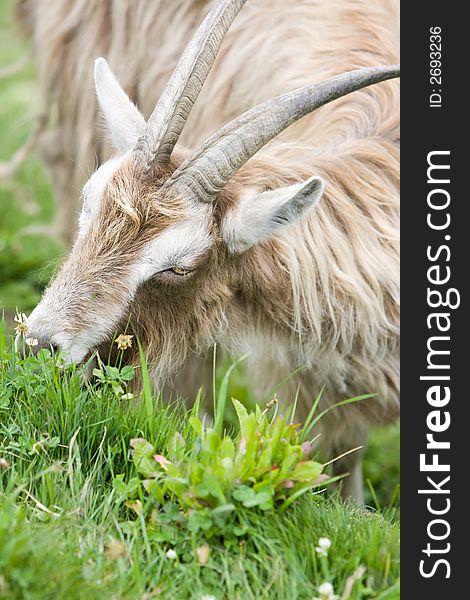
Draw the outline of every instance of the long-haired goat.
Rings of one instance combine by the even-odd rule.
[[[398,87],[395,81],[360,89],[398,76],[398,68],[377,66],[396,62],[396,5],[386,0],[347,0],[331,3],[303,0],[295,2],[252,0],[238,17],[217,58],[218,48],[244,0],[217,0],[189,44],[162,92],[161,83],[179,45],[173,42],[174,28],[183,39],[207,5],[195,0],[172,2],[76,2],[60,27],[62,37],[52,30],[70,2],[66,0],[43,5],[50,22],[41,13],[43,2],[36,3],[36,38],[42,40],[49,36],[39,67],[55,69],[41,80],[67,86],[74,94],[58,104],[80,118],[58,120],[63,128],[94,118],[93,105],[85,101],[87,78],[83,68],[101,51],[122,71],[126,87],[148,115],[150,99],[160,90],[160,99],[147,121],[131,102],[101,57],[95,63],[96,93],[116,154],[94,173],[84,187],[78,237],[69,256],[27,321],[31,334],[40,344],[65,350],[70,360],[80,362],[128,325],[140,339],[159,383],[174,375],[193,354],[206,352],[216,342],[231,354],[249,350],[257,384],[269,386],[300,365],[301,406],[305,413],[323,384],[323,408],[352,395],[373,391],[378,397],[329,413],[322,421],[324,444],[339,452],[363,443],[368,425],[393,420],[398,413],[398,124]],[[343,492],[361,498],[361,456],[352,454],[346,466],[351,472]],[[74,138],[75,148],[91,144],[93,127],[60,133]],[[135,40],[110,26],[131,19]],[[261,101],[261,103],[213,133],[225,121]],[[191,152],[176,145],[179,140],[196,149]],[[192,108],[207,77],[199,102]]]

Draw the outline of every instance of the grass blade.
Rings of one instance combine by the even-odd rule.
[[[141,367],[142,381],[142,396],[143,396],[146,413],[148,419],[151,419],[154,413],[152,388],[148,371],[148,367],[146,358],[140,342],[137,338],[137,342],[139,350],[139,355]]]
[[[232,364],[225,373],[219,388],[219,391],[216,400],[214,414],[214,430],[221,435],[223,430],[223,424],[227,399],[227,396],[229,381],[231,374],[235,368],[240,363],[247,358],[248,354],[245,354]]]

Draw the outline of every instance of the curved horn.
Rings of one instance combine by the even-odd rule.
[[[192,108],[198,96],[216,57],[225,35],[234,19],[246,0],[217,0],[187,46],[147,123],[146,131],[138,141],[134,149],[138,158],[144,165],[144,172],[148,171],[154,163],[167,163]]]
[[[389,79],[398,77],[400,72],[399,65],[365,68],[346,73],[318,84],[309,85],[269,100],[249,110],[226,125],[212,136],[181,165],[166,182],[164,186],[183,194],[190,192],[198,199],[209,203],[219,193],[238,170],[262,147],[291,124],[320,107],[334,100],[364,87]]]

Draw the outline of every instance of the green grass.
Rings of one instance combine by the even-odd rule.
[[[179,554],[174,561],[165,556],[169,546],[146,518],[140,519],[124,504],[113,480],[120,474],[125,483],[138,476],[131,459],[130,440],[137,437],[148,439],[162,453],[175,432],[186,429],[188,418],[185,407],[178,403],[168,407],[146,387],[143,400],[125,401],[108,386],[87,387],[76,372],[57,369],[45,357],[40,365],[32,359],[22,362],[12,353],[10,336],[16,307],[27,313],[35,306],[64,250],[58,241],[42,236],[24,235],[24,227],[51,222],[56,203],[39,157],[33,152],[12,179],[0,181],[0,310],[6,312],[0,338],[0,598],[56,599],[131,598],[202,598],[205,594],[221,598],[311,598],[318,595],[318,585],[326,579],[334,583],[336,593],[341,595],[349,579],[363,564],[365,571],[352,588],[350,598],[398,598],[398,427],[373,430],[365,457],[366,498],[372,511],[341,503],[333,492],[317,496],[305,492],[284,513],[237,506],[237,518],[247,532],[235,543],[217,536],[210,538],[199,531],[188,537],[177,523],[170,524],[170,536]],[[34,61],[19,73],[0,80],[0,161],[8,160],[32,132],[39,108]],[[29,47],[16,30],[12,14],[13,0],[1,0],[0,5],[0,68],[16,62]],[[232,395],[253,408],[254,397],[239,366],[224,380],[226,367],[218,364],[216,386],[229,399]],[[320,536],[333,540],[327,560],[314,552]],[[197,549],[209,545],[209,557],[204,566],[197,557]],[[232,424],[236,416],[229,402],[227,418]],[[216,428],[222,426],[220,410]]]
[[[323,581],[330,580],[341,594],[348,578],[363,564],[366,571],[354,585],[349,598],[398,598],[398,528],[392,509],[380,513],[341,503],[335,495],[304,493],[284,512],[237,506],[237,519],[245,531],[240,538],[207,535],[202,529],[190,533],[177,522],[169,521],[165,536],[143,516],[139,517],[125,505],[113,481],[119,474],[126,483],[138,476],[130,456],[130,439],[138,437],[151,439],[157,453],[165,453],[171,436],[186,427],[188,415],[181,404],[167,406],[157,397],[150,405],[123,401],[112,387],[101,384],[85,385],[76,370],[58,368],[46,354],[19,361],[2,333],[0,337],[1,374],[0,381],[0,457],[4,462],[0,474],[0,598],[144,598],[159,590],[163,597],[202,598],[204,594],[232,598],[312,598]],[[330,537],[332,545],[327,558],[320,558],[315,550],[319,537]],[[198,558],[197,549],[209,545],[209,558],[203,566]],[[169,559],[165,553],[172,547],[179,549],[177,559]]]

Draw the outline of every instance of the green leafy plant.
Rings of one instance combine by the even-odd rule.
[[[98,389],[96,393],[100,395],[103,389],[110,388],[118,398],[125,400],[129,400],[133,398],[133,394],[127,391],[127,387],[129,383],[134,377],[134,367],[130,365],[127,365],[121,368],[117,366],[107,365],[101,365],[101,368],[97,368],[93,369],[93,374],[101,385],[102,389]]]
[[[221,435],[215,429],[205,426],[199,417],[193,415],[190,419],[192,434],[189,445],[178,431],[172,436],[166,449],[166,455],[156,454],[154,446],[144,439],[135,439],[131,441],[133,461],[137,471],[143,477],[142,484],[147,493],[152,494],[162,506],[168,500],[176,499],[184,511],[200,508],[234,507],[238,502],[247,507],[258,507],[262,510],[272,510],[276,502],[282,508],[288,504],[291,497],[323,483],[322,464],[309,459],[311,448],[309,441],[302,444],[299,438],[298,425],[289,423],[279,417],[270,420],[265,412],[258,407],[250,414],[240,402],[232,399],[237,415],[240,429],[234,441],[228,434]]]
[[[331,477],[323,472],[325,465],[312,459],[312,441],[307,441],[312,430],[325,413],[339,406],[369,398],[368,394],[343,401],[319,413],[318,408],[322,392],[317,396],[303,426],[294,422],[296,399],[285,417],[278,416],[278,402],[275,396],[262,410],[257,404],[250,412],[239,400],[231,399],[237,420],[234,428],[236,432],[223,430],[230,375],[243,357],[228,368],[217,389],[215,378],[213,383],[214,425],[207,425],[200,412],[201,396],[200,392],[183,428],[173,433],[162,447],[143,437],[130,439],[131,457],[137,475],[126,480],[124,474],[114,477],[114,486],[120,500],[138,515],[138,521],[128,521],[129,528],[142,527],[144,535],[160,542],[167,542],[178,549],[178,555],[191,555],[189,548],[203,537],[207,539],[217,538],[229,546],[238,538],[248,533],[249,512],[262,515],[266,511],[282,513],[298,498],[308,492],[336,481],[339,477]],[[145,375],[145,358],[141,355],[142,367]],[[118,378],[118,371],[112,373]]]
[[[160,541],[175,542],[175,525],[194,534],[203,533],[206,538],[222,537],[226,543],[247,533],[242,516],[248,510],[273,511],[283,512],[294,500],[306,492],[332,481],[323,471],[323,465],[311,459],[311,444],[300,436],[299,425],[275,415],[270,416],[270,409],[278,403],[272,400],[263,411],[258,407],[250,413],[239,401],[232,399],[238,420],[239,430],[235,437],[206,425],[200,414],[198,401],[189,417],[187,427],[182,433],[177,431],[169,438],[163,453],[158,453],[154,445],[142,437],[130,441],[132,459],[137,475],[126,483],[122,475],[115,478],[115,490],[141,518],[145,511],[149,528]],[[226,404],[219,397],[218,408]],[[221,429],[220,420],[216,418],[215,422]]]

